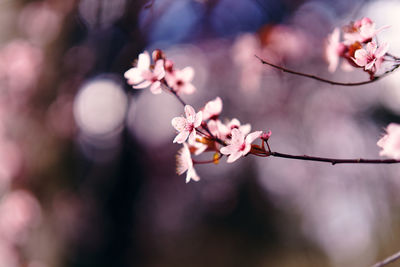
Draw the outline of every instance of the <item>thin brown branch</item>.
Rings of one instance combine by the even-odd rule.
[[[390,256],[382,261],[379,262],[373,265],[372,267],[381,267],[393,262],[399,259],[400,259],[400,251]]]
[[[387,71],[381,75],[380,76],[376,76],[370,80],[358,82],[339,82],[327,79],[314,75],[300,72],[292,70],[286,68],[269,62],[262,59],[256,55],[254,56],[259,59],[261,63],[282,71],[288,73],[308,78],[333,85],[350,86],[358,86],[368,84],[375,82],[390,73],[397,69],[400,65],[396,64],[393,67],[393,68]]]
[[[364,159],[360,158],[352,159],[343,159],[331,158],[317,157],[305,155],[294,155],[277,152],[270,152],[270,156],[284,158],[300,160],[309,161],[325,162],[330,163],[333,165],[338,164],[389,164],[400,163],[400,160],[390,159]]]

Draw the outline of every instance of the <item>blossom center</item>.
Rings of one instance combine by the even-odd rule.
[[[239,151],[244,151],[246,147],[246,144],[244,143],[243,142],[239,148]]]
[[[194,128],[194,123],[186,123],[185,127],[185,131],[191,132]]]

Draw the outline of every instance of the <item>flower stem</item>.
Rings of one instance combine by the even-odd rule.
[[[325,162],[333,164],[331,165],[342,164],[389,164],[400,163],[400,160],[390,159],[364,159],[360,158],[352,159],[343,159],[331,158],[317,157],[305,155],[294,155],[277,152],[269,152],[270,156],[284,158],[302,160],[306,161],[310,161]]]
[[[265,64],[282,71],[288,73],[308,78],[333,85],[352,86],[358,86],[372,83],[378,80],[397,69],[400,65],[399,64],[395,64],[392,68],[381,75],[380,76],[376,76],[371,79],[367,81],[355,82],[351,83],[339,82],[330,80],[313,75],[300,72],[288,69],[278,65],[269,62],[262,59],[256,55],[254,56],[260,60],[262,64]]]

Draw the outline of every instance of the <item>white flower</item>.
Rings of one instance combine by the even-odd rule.
[[[366,49],[359,49],[355,51],[354,59],[353,59],[355,63],[359,66],[364,67],[365,70],[370,70],[374,72],[378,70],[388,49],[388,43],[383,43],[379,48],[375,42],[370,42],[366,45]]]
[[[183,174],[186,170],[187,172],[186,179],[186,183],[187,183],[191,180],[198,181],[201,179],[200,178],[197,174],[194,168],[193,163],[188,145],[185,143],[183,143],[183,147],[179,150],[177,155],[176,158],[176,164],[177,162],[176,170],[178,174],[179,175]]]
[[[181,70],[173,70],[167,73],[165,77],[165,79],[167,82],[168,86],[170,86],[176,93],[191,94],[197,89],[191,83],[194,75],[194,71],[192,67],[187,67]],[[172,64],[171,67],[167,66],[165,67],[173,69],[172,68]]]
[[[216,120],[220,114],[222,110],[223,105],[222,101],[220,97],[216,97],[214,100],[207,102],[203,110],[203,120],[207,120],[209,119]]]
[[[235,128],[232,131],[232,137],[231,141],[229,145],[220,149],[220,152],[225,155],[229,155],[227,162],[230,163],[235,161],[242,156],[244,156],[250,152],[251,148],[251,143],[256,139],[261,136],[262,132],[263,131],[258,131],[251,133],[245,137],[245,136],[239,129]]]
[[[165,74],[164,67],[163,68],[164,62],[162,59],[156,61],[153,71],[151,71],[150,66],[150,54],[146,51],[140,54],[138,60],[137,66],[132,68],[125,72],[124,77],[128,79],[128,83],[132,85],[133,88],[138,89],[142,89],[150,86],[150,89],[153,94],[158,94],[162,92],[161,84],[160,80],[164,78]]]
[[[178,142],[176,143],[181,143],[185,142],[188,137],[191,143],[195,142],[196,136],[196,128],[200,126],[202,121],[202,113],[200,110],[196,115],[194,108],[189,105],[186,105],[184,109],[185,111],[186,118],[182,117],[177,117],[173,118],[171,122],[173,127],[180,133],[174,138],[173,143]]]

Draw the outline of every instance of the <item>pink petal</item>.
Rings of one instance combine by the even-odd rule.
[[[127,79],[129,84],[136,84],[142,82],[144,78],[143,78],[141,74],[143,72],[140,69],[136,68],[132,68],[130,69],[124,73],[124,77]]]
[[[243,155],[245,155],[249,153],[251,149],[251,144],[250,143],[246,143],[245,148],[242,152]]]
[[[182,93],[187,94],[193,94],[196,90],[196,88],[190,83],[186,83],[180,90]]]
[[[244,143],[244,136],[243,134],[239,129],[235,128],[232,131],[232,139],[231,144],[240,145]]]
[[[246,124],[241,126],[240,125],[239,129],[242,133],[246,135],[247,134],[251,131],[251,126],[250,124]]]
[[[386,143],[387,143],[388,136],[387,134],[385,135],[380,139],[378,140],[377,145],[382,148],[384,148]]]
[[[227,145],[229,146],[222,147],[220,150],[221,153],[225,155],[228,155],[234,153],[238,151],[238,147],[234,145]]]
[[[142,69],[149,69],[150,65],[150,56],[148,52],[146,51],[145,51],[139,55],[138,60],[137,68]]]
[[[186,179],[186,183],[190,182],[190,180],[197,181],[201,180],[200,179],[200,178],[197,174],[194,168],[193,167],[188,169]]]
[[[172,87],[175,83],[176,79],[175,75],[168,72],[166,72],[165,75],[165,77],[164,77],[169,87]]]
[[[376,61],[376,59],[374,59],[374,60],[370,62],[365,66],[365,70],[369,70],[372,69]]]
[[[152,84],[151,81],[146,81],[148,80],[144,81],[136,85],[131,86],[136,89],[142,89],[148,87]]]
[[[192,81],[194,74],[194,69],[191,67],[186,67],[180,71],[180,76],[184,81],[188,82]]]
[[[375,56],[378,58],[380,58],[384,56],[388,50],[389,46],[388,43],[384,42],[386,43],[382,43],[377,50],[376,49]]]
[[[183,131],[181,132],[177,135],[173,141],[173,143],[177,143],[181,144],[185,142],[189,134],[189,132],[187,131]]]
[[[194,121],[195,111],[193,107],[189,105],[187,105],[184,107],[186,118],[189,119],[190,117],[191,121],[192,122]]]
[[[241,157],[242,155],[242,153],[238,151],[234,153],[229,156],[227,160],[227,163],[231,163],[235,161]]]
[[[184,130],[185,128],[186,123],[186,119],[182,117],[176,117],[172,119],[171,123],[174,128],[178,131],[180,132]]]
[[[202,122],[202,111],[200,111],[196,114],[195,118],[194,127],[196,127],[196,128],[200,126]]]
[[[373,54],[374,54],[377,49],[377,44],[374,42],[372,41],[368,43],[367,42],[366,49],[368,52],[368,53],[372,55]]]
[[[358,65],[361,66],[365,66],[367,64],[367,60],[368,52],[366,50],[362,49],[359,49],[355,51],[355,59],[352,60]]]
[[[153,94],[160,94],[162,91],[161,85],[160,81],[157,81],[155,82],[151,85],[150,90]]]
[[[196,140],[196,135],[197,137],[196,131],[194,128],[190,133],[189,137],[189,141],[190,143],[194,143]]]
[[[164,62],[161,58],[160,60],[157,60],[157,63],[156,61],[155,66],[153,72],[154,76],[159,80],[162,80],[160,79],[164,78],[165,74],[164,66]]]
[[[261,136],[262,132],[263,131],[257,131],[252,133],[251,133],[248,135],[247,136],[245,140],[246,143],[250,144],[255,140]]]

